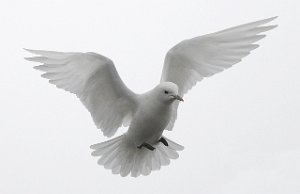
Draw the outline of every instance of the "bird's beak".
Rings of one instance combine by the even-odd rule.
[[[171,95],[175,98],[174,99],[184,102],[183,98],[178,95]]]

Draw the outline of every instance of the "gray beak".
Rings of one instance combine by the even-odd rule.
[[[178,95],[173,95],[174,99],[184,102],[184,100],[182,99],[183,98]]]

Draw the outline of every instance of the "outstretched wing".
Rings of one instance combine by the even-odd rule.
[[[248,55],[254,49],[258,47],[258,45],[254,43],[266,36],[259,33],[261,33],[270,30],[276,27],[276,25],[264,26],[263,25],[275,19],[276,17],[271,18],[241,25],[227,29],[214,33],[185,40],[181,42],[169,50],[165,58],[165,60],[161,78],[161,82],[169,81],[177,84],[179,88],[179,93],[183,96],[189,90],[199,81],[200,81],[205,77],[211,76],[224,70],[241,61],[241,59]],[[171,130],[176,119],[178,103],[174,107],[173,118],[166,129]]]
[[[56,85],[58,87],[75,94],[88,109],[97,127],[101,129],[104,135],[109,137],[113,135],[122,124],[125,125],[129,123],[137,105],[136,102],[136,94],[129,90],[122,81],[112,61],[104,56],[94,53],[69,53],[49,51],[33,50],[26,49],[27,51],[41,56],[26,58],[28,60],[43,63],[43,65],[35,66],[35,69],[45,72],[42,77],[49,79],[49,83]]]

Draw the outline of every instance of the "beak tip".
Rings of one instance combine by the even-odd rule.
[[[183,98],[181,96],[177,95],[172,95],[173,98],[179,101],[184,102]]]
[[[184,102],[183,98],[180,96],[178,94],[176,99],[182,102]]]

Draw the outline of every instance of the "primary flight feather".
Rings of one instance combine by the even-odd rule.
[[[143,94],[137,94],[128,89],[121,79],[112,61],[108,58],[96,53],[60,52],[25,49],[39,56],[26,58],[26,60],[43,63],[34,69],[43,71],[42,77],[49,79],[49,83],[75,94],[89,111],[96,126],[101,129],[105,136],[112,137],[120,126],[129,126],[126,133],[105,142],[92,145],[92,155],[99,157],[98,163],[114,173],[123,176],[130,174],[135,177],[142,175],[149,175],[151,171],[160,169],[164,165],[168,165],[171,159],[179,158],[177,151],[183,150],[184,147],[161,135],[164,130],[172,130],[177,117],[177,108],[184,94],[205,77],[213,75],[226,69],[239,62],[253,50],[258,47],[257,41],[265,37],[260,33],[273,29],[277,25],[263,25],[275,19],[276,17],[266,19],[234,27],[217,32],[182,41],[169,50],[165,58],[161,79],[159,84],[151,90]]]

